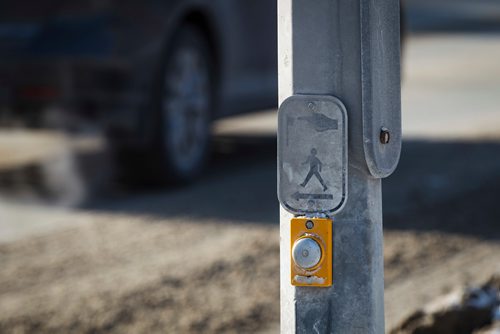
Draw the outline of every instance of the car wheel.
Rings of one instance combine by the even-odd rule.
[[[208,42],[199,29],[187,25],[179,31],[171,43],[161,70],[160,87],[156,102],[159,118],[156,140],[156,153],[160,158],[163,179],[173,182],[185,182],[190,181],[199,175],[205,163],[209,147],[211,114],[213,108],[214,86],[213,63]]]

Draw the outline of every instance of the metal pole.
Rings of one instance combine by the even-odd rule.
[[[400,116],[399,29],[399,0],[314,0],[278,0],[278,36],[279,104],[291,96],[307,95],[313,100],[315,95],[337,97],[343,104],[347,112],[347,199],[343,208],[335,212],[318,211],[301,213],[301,197],[294,197],[299,210],[291,210],[282,198],[280,221],[281,333],[384,333],[384,292],[381,178],[389,175],[395,168],[399,159],[401,140]],[[290,280],[293,263],[290,252],[293,242],[291,238],[291,219],[296,216],[333,218],[333,252],[325,256],[332,256],[333,268],[331,287],[294,286]],[[283,179],[283,168],[295,168],[302,178],[301,166],[284,167],[283,158],[279,158],[278,173]],[[301,140],[309,146],[315,146],[314,137],[305,135]],[[326,186],[333,189],[332,196],[338,190],[325,180]],[[279,192],[286,193],[279,184]],[[284,125],[278,131],[283,132]]]

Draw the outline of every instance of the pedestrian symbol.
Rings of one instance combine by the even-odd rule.
[[[300,185],[304,187],[308,184],[310,180],[313,175],[316,176],[316,177],[323,187],[323,191],[326,191],[328,188],[320,174],[321,173],[323,164],[322,163],[316,156],[317,152],[316,148],[312,148],[308,157],[306,161],[302,163],[302,165],[309,164],[310,168],[308,173],[305,179]]]
[[[336,97],[313,95],[315,96],[295,95],[285,100],[279,108],[278,119],[278,197],[284,208],[295,214],[336,213],[341,209],[347,197],[347,113],[342,103]]]

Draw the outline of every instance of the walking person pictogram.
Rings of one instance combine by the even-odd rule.
[[[314,148],[312,148],[308,157],[306,161],[301,164],[303,165],[308,164],[310,165],[310,169],[305,179],[300,185],[304,188],[306,186],[313,175],[316,176],[316,177],[323,187],[323,191],[326,191],[328,189],[321,176],[320,173],[322,170],[322,163],[316,156],[318,151]]]

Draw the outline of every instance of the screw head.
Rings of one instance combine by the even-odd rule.
[[[314,222],[310,220],[308,220],[305,225],[307,229],[312,229],[314,226]]]
[[[388,144],[390,140],[390,133],[388,129],[384,127],[382,127],[380,131],[380,142],[383,144]]]
[[[309,102],[308,104],[308,108],[311,110],[315,110],[316,106],[314,102]]]
[[[309,269],[314,267],[318,265],[321,259],[322,254],[320,245],[314,239],[306,237],[307,238],[302,238],[296,241],[292,249],[292,258],[296,265],[303,269]]]

